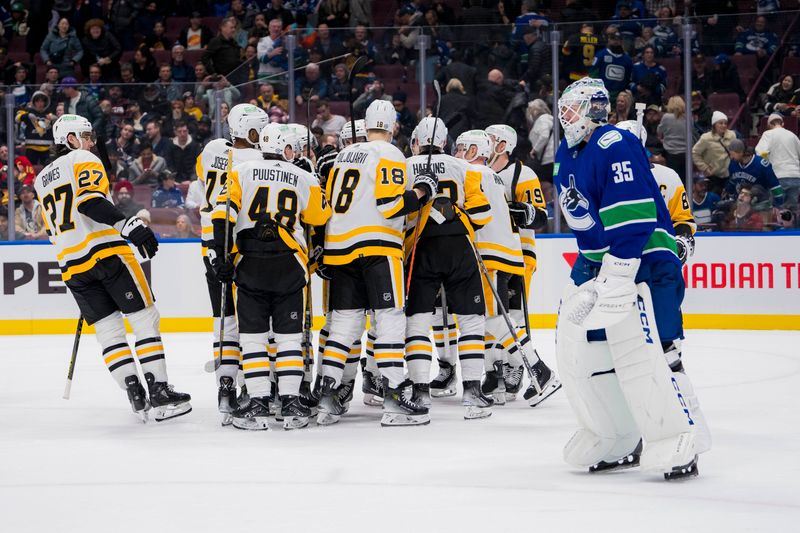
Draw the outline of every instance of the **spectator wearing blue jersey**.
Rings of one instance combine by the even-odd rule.
[[[781,206],[784,201],[784,192],[769,162],[747,149],[742,141],[737,138],[730,142],[728,149],[730,157],[729,170],[729,178],[725,186],[725,192],[729,197],[733,197],[738,189],[743,184],[758,185],[771,193],[774,206]]]
[[[756,54],[760,61],[773,53],[778,48],[778,36],[773,32],[767,30],[767,19],[763,16],[758,16],[752,28],[740,33],[736,39],[735,50],[736,55],[747,55]]]
[[[632,51],[635,39],[641,35],[642,25],[638,20],[641,16],[634,13],[634,9],[633,2],[626,0],[620,0],[617,4],[616,14],[611,19],[615,21],[614,23],[622,37],[624,49],[628,52]],[[644,11],[643,6],[640,12]]]
[[[622,37],[616,26],[609,26],[605,32],[607,43],[606,48],[597,52],[590,73],[591,77],[601,79],[609,92],[612,102],[620,92],[626,89],[630,83],[633,66],[633,62],[629,55],[624,51],[622,44]]]
[[[184,203],[184,199],[180,190],[176,185],[175,174],[171,172],[163,172],[160,177],[161,185],[153,192],[152,199],[152,207],[160,208],[167,207],[172,208],[179,207],[183,207]]]
[[[631,78],[630,89],[635,94],[642,93],[639,89],[643,86],[657,98],[659,102],[666,88],[667,76],[667,72],[665,68],[655,60],[656,50],[654,46],[649,45],[644,47],[642,54],[642,61],[633,65]]]
[[[680,56],[682,48],[681,48],[677,34],[673,28],[673,16],[671,8],[664,6],[658,12],[658,18],[657,23],[653,28],[656,49],[658,57],[667,57]]]
[[[709,189],[709,180],[702,175],[696,175],[693,180],[692,191],[692,213],[697,225],[708,224],[712,223],[712,214],[716,209],[716,205],[720,200],[720,196]]]
[[[537,4],[536,0],[526,0],[522,5],[521,13],[514,21],[511,38],[517,53],[522,54],[527,53],[528,46],[524,43],[523,38],[526,29],[530,27],[539,28],[549,25],[550,21],[548,18],[536,12]]]

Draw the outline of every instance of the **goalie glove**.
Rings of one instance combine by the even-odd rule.
[[[519,228],[528,228],[533,225],[535,219],[536,211],[534,207],[530,204],[522,202],[518,202],[509,202],[508,206],[511,217]]]
[[[603,329],[619,322],[626,317],[636,304],[638,294],[635,279],[640,263],[640,259],[626,259],[618,258],[610,254],[606,254],[603,259],[601,268],[594,282],[593,287],[597,297],[592,308],[581,325],[587,329]]]
[[[423,193],[423,197],[419,199],[421,203],[425,203],[429,199],[433,197],[437,190],[438,186],[438,178],[432,171],[426,170],[416,176],[412,187],[419,190]]]
[[[689,257],[693,256],[695,248],[695,241],[693,236],[689,235],[679,235],[675,237],[678,254],[678,258],[680,259],[682,265],[686,263]]]
[[[153,258],[158,249],[159,245],[157,240],[153,231],[144,224],[140,218],[134,216],[124,220],[120,221],[113,226],[118,230],[121,236],[136,246],[141,256],[147,259]]]

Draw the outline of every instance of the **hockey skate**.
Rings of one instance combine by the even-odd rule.
[[[463,381],[463,390],[464,388],[462,403],[465,407],[465,411],[464,418],[468,420],[473,419],[488,418],[492,413],[491,407],[494,403],[491,397],[484,394],[481,389],[481,383],[477,380],[472,381]]]
[[[127,393],[133,412],[138,415],[143,423],[148,422],[148,412],[151,407],[149,403],[144,389],[136,375],[132,375],[125,378],[125,382]]]
[[[149,372],[144,374],[149,390],[150,403],[153,408],[154,417],[157,422],[181,416],[189,413],[192,409],[190,402],[191,396],[185,393],[175,392],[172,386],[165,382],[156,382],[153,374]]]
[[[245,384],[241,384],[240,391],[239,395],[237,396],[236,403],[237,407],[241,405],[246,405],[249,401],[249,395],[247,391],[247,388]]]
[[[383,403],[383,395],[382,384],[380,375],[376,375],[374,374],[366,368],[366,359],[361,359],[362,373],[362,383],[363,403],[369,406],[380,407]]]
[[[230,425],[232,419],[231,414],[238,406],[236,399],[236,389],[234,379],[228,376],[224,376],[219,379],[218,398],[218,409],[221,414],[221,425],[226,426]]]
[[[246,430],[268,430],[268,420],[270,415],[269,402],[269,397],[250,397],[248,404],[240,405],[232,414],[232,423],[235,428]]]
[[[522,386],[524,370],[524,366],[514,367],[507,363],[505,363],[503,369],[504,379],[506,392],[505,393],[505,398],[507,402],[514,401]]]
[[[342,405],[345,414],[349,409],[349,405],[352,399],[355,385],[354,380],[349,382],[340,384],[336,391],[338,402]]]
[[[445,361],[440,360],[438,361],[440,369],[438,374],[434,380],[430,384],[430,392],[431,396],[437,398],[454,396],[457,392],[457,378],[455,366],[450,364]]]
[[[532,367],[533,376],[536,380],[536,384],[532,383],[525,392],[523,396],[530,406],[534,407],[549,397],[561,388],[561,383],[549,367],[542,361],[542,360],[538,360]]]
[[[339,402],[339,398],[337,394],[338,390],[335,386],[335,382],[332,377],[326,376],[322,378],[318,410],[317,421],[318,425],[331,425],[337,422],[345,412],[344,406]]]
[[[424,407],[429,409],[431,405],[430,385],[426,383],[413,383],[413,390],[412,401]]]
[[[642,449],[642,441],[640,440],[635,449],[630,453],[616,461],[612,462],[601,461],[598,463],[589,467],[589,473],[602,473],[638,467],[640,460],[640,456]]]
[[[281,412],[283,420],[283,426],[285,430],[299,429],[306,427],[309,423],[309,418],[311,415],[311,411],[301,400],[299,396],[286,395],[281,397]]]
[[[281,412],[281,405],[277,381],[273,381],[271,385],[271,390],[270,394],[268,398],[269,402],[269,414],[274,417],[276,421],[280,422],[283,420]]]
[[[494,369],[485,373],[484,380],[480,387],[483,394],[492,397],[495,405],[504,405],[506,392],[503,371],[503,362],[498,360],[493,363],[493,367]]]
[[[429,409],[413,402],[413,384],[409,379],[399,384],[395,389],[390,387],[387,379],[384,377],[382,383],[384,392],[383,413],[381,423],[383,427],[394,426],[425,425],[430,423]]]
[[[299,391],[301,403],[310,410],[310,417],[315,417],[318,412],[319,397],[315,395],[310,386],[310,382],[304,381],[301,384]]]
[[[693,459],[689,464],[679,467],[674,467],[670,473],[664,473],[664,479],[668,481],[674,481],[686,479],[700,475],[697,466],[698,461],[698,457],[696,454]]]

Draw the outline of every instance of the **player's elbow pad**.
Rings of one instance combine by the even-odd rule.
[[[118,208],[105,198],[95,197],[84,201],[77,208],[79,212],[97,222],[108,225],[113,227],[117,223],[127,218],[120,212]]]

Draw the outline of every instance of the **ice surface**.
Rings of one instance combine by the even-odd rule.
[[[135,531],[171,532],[227,531],[334,532],[597,531],[615,532],[751,531],[772,532],[800,531],[800,417],[797,413],[800,385],[800,332],[690,331],[685,346],[685,366],[693,380],[714,435],[714,449],[701,458],[699,479],[669,484],[635,470],[592,476],[567,466],[560,453],[574,426],[563,391],[533,410],[520,400],[498,408],[488,420],[465,421],[458,397],[434,401],[431,426],[411,428],[379,428],[380,410],[364,406],[358,391],[349,414],[336,426],[295,431],[246,432],[219,426],[213,375],[202,371],[209,354],[210,333],[164,335],[171,380],[178,390],[192,393],[194,412],[174,421],[144,425],[131,413],[125,395],[108,376],[93,336],[83,337],[70,401],[61,400],[72,336],[3,337],[0,355],[0,532]],[[554,363],[553,332],[538,332],[535,340],[546,362]]]

